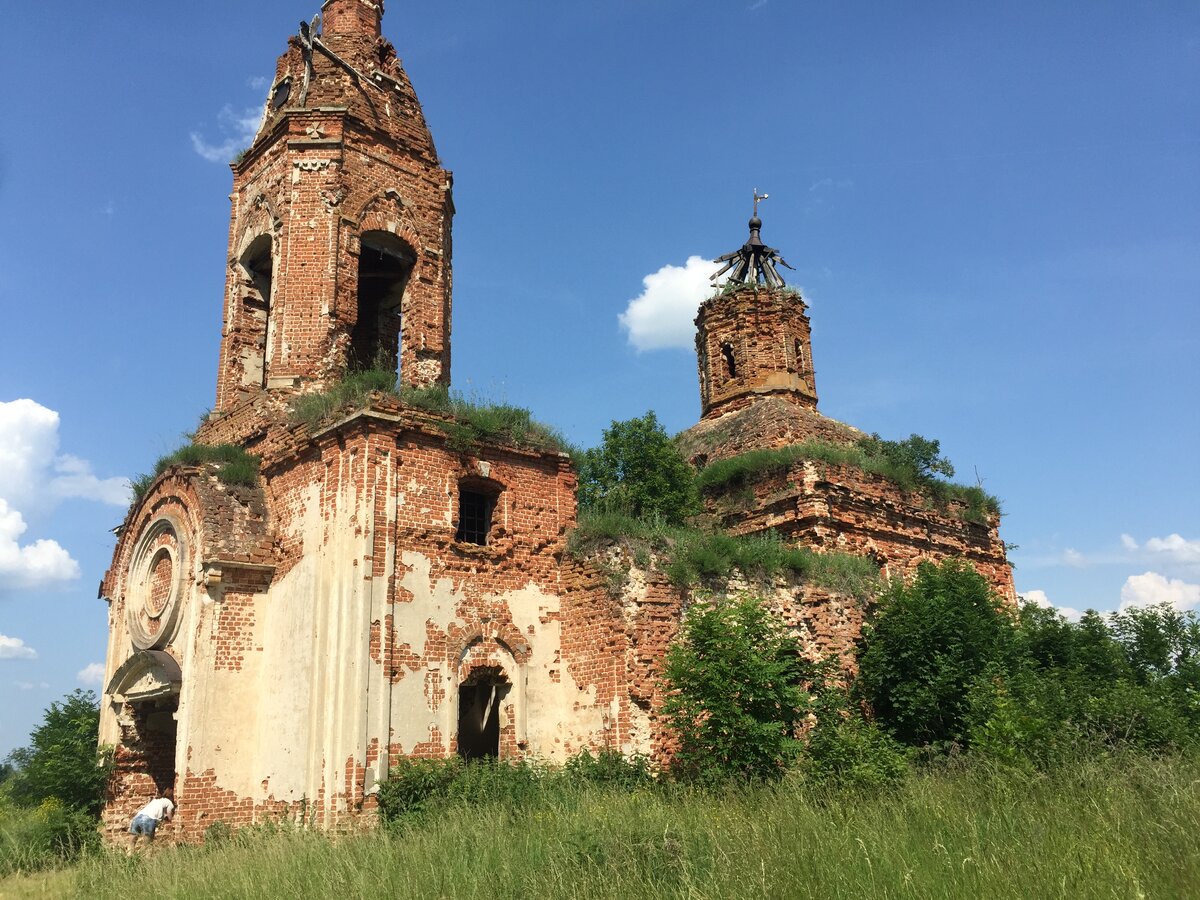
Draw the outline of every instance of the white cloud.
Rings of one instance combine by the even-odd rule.
[[[50,490],[57,496],[64,498],[78,498],[98,501],[119,507],[127,507],[131,498],[131,489],[129,480],[123,477],[99,478],[92,472],[91,463],[67,453],[56,458],[54,467],[57,475],[49,483]]]
[[[1151,553],[1179,563],[1190,564],[1200,563],[1200,539],[1192,540],[1185,539],[1179,533],[1173,533],[1164,538],[1153,537],[1145,542],[1145,549]]]
[[[0,590],[39,587],[76,579],[81,575],[78,564],[63,547],[53,540],[41,539],[23,546],[18,542],[27,527],[20,513],[10,507],[4,499],[0,498]]]
[[[100,478],[93,473],[90,463],[76,456],[58,453],[60,419],[58,413],[29,399],[0,402],[0,590],[46,586],[79,577],[79,566],[65,549],[54,540],[42,539],[22,544],[21,539],[28,529],[27,515],[35,520],[63,500],[74,498],[99,501],[117,506],[127,505],[129,498],[129,484],[126,478]]]
[[[77,679],[81,684],[88,685],[100,685],[103,681],[105,673],[105,668],[104,663],[96,662],[88,665],[77,673]]]
[[[628,331],[630,343],[639,351],[668,348],[691,348],[695,338],[694,320],[699,306],[713,291],[713,283],[709,278],[720,266],[700,256],[690,256],[683,267],[667,265],[643,278],[644,289],[640,295],[629,302],[627,309],[618,316],[621,326]]]
[[[1200,604],[1200,584],[1192,584],[1179,579],[1171,579],[1157,573],[1149,571],[1141,575],[1130,576],[1122,587],[1120,610],[1124,611],[1132,607],[1144,607],[1165,603],[1181,611],[1189,610]]]
[[[1032,590],[1024,592],[1019,595],[1022,600],[1036,605],[1042,608],[1055,610],[1069,621],[1078,622],[1082,614],[1080,610],[1070,607],[1058,607],[1051,602],[1045,592],[1041,590]]]
[[[26,510],[47,505],[45,490],[46,476],[57,452],[59,419],[58,413],[27,398],[8,402],[0,402],[0,498],[6,499],[13,509]]]
[[[46,682],[38,682],[38,683],[23,681],[17,681],[13,683],[19,690],[28,691],[39,688],[44,690],[49,688],[49,684]]]
[[[25,513],[45,511],[57,501],[72,498],[95,500],[117,506],[126,506],[129,500],[129,484],[127,479],[117,477],[101,479],[93,473],[89,462],[71,454],[58,455],[60,414],[30,399],[0,402],[0,499],[8,500],[9,508]]]
[[[240,112],[235,111],[230,104],[226,104],[218,114],[218,130],[223,134],[223,139],[216,143],[211,143],[197,132],[191,132],[190,137],[194,150],[203,158],[211,162],[227,163],[241,150],[250,145],[257,133],[262,121],[264,110],[260,107],[252,107],[244,109]]]
[[[33,648],[26,645],[22,639],[0,634],[0,659],[37,659],[37,653]]]
[[[1067,548],[1062,555],[1062,559],[1065,564],[1074,568],[1084,568],[1087,564],[1087,560],[1083,554],[1072,548]]]
[[[270,83],[270,79],[265,76],[256,76],[247,80],[247,86],[253,90],[261,90],[267,87]]]
[[[1133,552],[1138,549],[1138,544],[1132,536],[1123,533],[1120,538],[1123,548],[1128,551]]]

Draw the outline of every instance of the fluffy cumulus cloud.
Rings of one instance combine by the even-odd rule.
[[[1169,578],[1158,573],[1148,571],[1143,574],[1131,576],[1127,579],[1121,590],[1121,602],[1120,607],[1122,611],[1134,607],[1146,607],[1165,603],[1181,611],[1191,610],[1200,605],[1200,585],[1187,582],[1181,579]]]
[[[27,646],[22,639],[0,634],[0,660],[21,659],[37,659],[37,652],[31,647]]]
[[[28,515],[46,513],[62,500],[76,498],[123,506],[129,501],[129,482],[123,478],[98,478],[87,461],[75,456],[59,454],[59,414],[27,398],[0,403],[0,590],[33,588],[61,583],[79,577],[79,566],[62,546],[52,539],[27,540]]]
[[[691,348],[694,344],[695,336],[694,321],[699,305],[712,293],[713,283],[709,278],[719,267],[701,256],[690,256],[684,266],[667,265],[644,277],[642,294],[630,301],[625,311],[618,316],[620,324],[628,333],[629,342],[639,351],[668,348]]]
[[[1033,590],[1024,592],[1019,595],[1023,601],[1034,604],[1042,608],[1051,609],[1056,611],[1070,621],[1078,621],[1082,614],[1080,610],[1070,607],[1059,607],[1052,603],[1045,592],[1041,590]]]
[[[253,107],[237,111],[227,103],[218,114],[218,130],[221,135],[211,142],[198,132],[191,132],[190,137],[194,151],[207,161],[227,164],[237,153],[250,145],[257,133],[263,119],[263,108]]]
[[[22,545],[20,539],[28,527],[20,513],[10,508],[6,500],[0,499],[0,588],[34,588],[72,580],[80,576],[79,565],[63,547],[53,540],[42,539]]]
[[[76,676],[78,681],[83,685],[98,686],[103,682],[105,671],[104,663],[96,662],[88,665],[79,671]]]
[[[1200,565],[1200,539],[1188,539],[1177,533],[1173,533],[1165,537],[1151,537],[1145,543],[1140,545],[1135,538],[1127,534],[1121,534],[1122,548],[1131,553],[1140,553],[1146,557],[1160,562],[1191,566]]]

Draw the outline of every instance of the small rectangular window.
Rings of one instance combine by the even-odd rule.
[[[490,529],[494,497],[478,491],[460,490],[459,507],[459,523],[456,537],[457,541],[486,546]]]

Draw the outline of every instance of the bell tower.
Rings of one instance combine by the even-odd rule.
[[[261,126],[251,146],[232,163],[234,178],[216,413],[228,412],[265,392],[283,394],[323,388],[350,369],[394,368],[405,383],[421,386],[450,381],[452,173],[442,168],[418,100],[391,43],[381,36],[383,0],[326,0],[317,19],[303,23],[278,61]]]
[[[777,251],[761,241],[762,220],[757,215],[757,203],[766,197],[755,194],[755,211],[748,224],[750,233],[747,242],[738,250],[716,259],[725,265],[713,276],[714,280],[729,272],[729,278],[718,294],[702,303],[695,321],[697,332],[696,343],[703,419],[714,418],[743,407],[764,396],[774,396],[815,411],[817,400],[811,352],[811,332],[805,304],[798,291],[787,287],[775,264],[790,268]]]

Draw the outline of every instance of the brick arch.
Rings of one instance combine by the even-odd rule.
[[[484,624],[476,623],[464,630],[451,645],[448,660],[453,669],[461,676],[466,674],[476,663],[472,661],[481,653],[495,654],[499,651],[499,659],[507,655],[517,667],[527,663],[532,652],[526,639],[513,623],[489,622]],[[512,667],[501,664],[507,671]]]
[[[449,733],[452,737],[452,752],[459,752],[460,702],[460,688],[465,690],[472,679],[481,676],[508,684],[503,701],[503,717],[499,720],[498,751],[501,758],[518,758],[527,746],[527,711],[525,666],[529,652],[518,632],[515,643],[510,643],[499,635],[486,633],[491,629],[486,627],[473,629],[465,635],[452,659],[452,673],[451,702],[446,704]]]
[[[277,249],[279,238],[283,223],[270,199],[263,194],[258,194],[247,205],[247,212],[242,216],[236,239],[231,246],[232,252],[229,261],[230,266],[237,265],[250,244],[260,236],[266,234],[272,237],[273,246]]]
[[[374,195],[363,204],[354,218],[357,226],[352,249],[357,252],[357,239],[362,233],[370,231],[380,231],[393,234],[407,244],[417,257],[413,272],[420,268],[420,251],[424,243],[408,209],[408,204],[396,188],[388,188]]]

